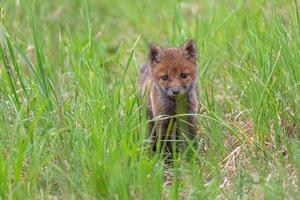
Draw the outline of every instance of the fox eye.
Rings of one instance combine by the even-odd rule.
[[[162,78],[162,80],[166,81],[170,78],[169,77],[168,75],[164,75],[160,78]]]
[[[188,74],[186,73],[181,73],[181,75],[180,75],[182,79],[184,79],[188,77]]]

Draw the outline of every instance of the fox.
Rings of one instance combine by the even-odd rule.
[[[197,136],[197,122],[196,115],[198,112],[199,103],[198,99],[197,70],[197,49],[195,44],[192,39],[188,39],[180,47],[174,47],[164,48],[153,42],[149,44],[148,53],[148,62],[141,67],[139,75],[139,92],[143,99],[142,101],[147,113],[148,125],[148,133],[153,145],[153,150],[156,150],[158,145],[158,141],[161,143],[159,148],[164,147],[167,151],[172,152],[175,141],[186,141],[186,139],[191,139],[191,140]],[[160,117],[162,119],[155,120]]]

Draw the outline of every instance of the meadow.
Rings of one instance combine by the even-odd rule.
[[[203,0],[195,1],[147,0],[143,1],[123,0],[1,0],[0,5],[0,162],[0,199],[299,199],[300,195],[300,19],[300,2],[296,0]],[[192,151],[175,154],[172,166],[166,166],[163,156],[150,150],[146,133],[147,121],[143,114],[137,88],[139,66],[147,61],[148,44],[153,41],[164,46],[178,46],[188,38],[193,38],[198,48],[198,79],[201,110],[197,116],[199,127],[199,140]]]

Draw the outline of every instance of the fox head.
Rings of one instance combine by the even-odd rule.
[[[196,46],[193,41],[189,38],[184,44],[177,48],[162,48],[158,45],[154,43],[150,44],[148,56],[151,72],[152,79],[154,83],[160,90],[164,94],[171,98],[179,98],[183,96],[195,85],[197,70],[197,51]]]

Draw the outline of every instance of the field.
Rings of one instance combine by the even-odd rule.
[[[119,0],[39,0],[1,0],[0,25],[0,199],[299,199],[300,195],[300,5],[299,0],[205,0],[195,1],[147,0],[143,1]],[[183,151],[175,155],[172,164],[166,166],[162,154],[152,152],[149,148],[146,131],[147,125],[137,90],[137,81],[140,65],[146,62],[149,42],[154,41],[163,46],[178,46],[188,38],[193,38],[198,48],[199,98],[201,102],[201,110],[197,117],[199,125],[199,140],[193,151]]]

